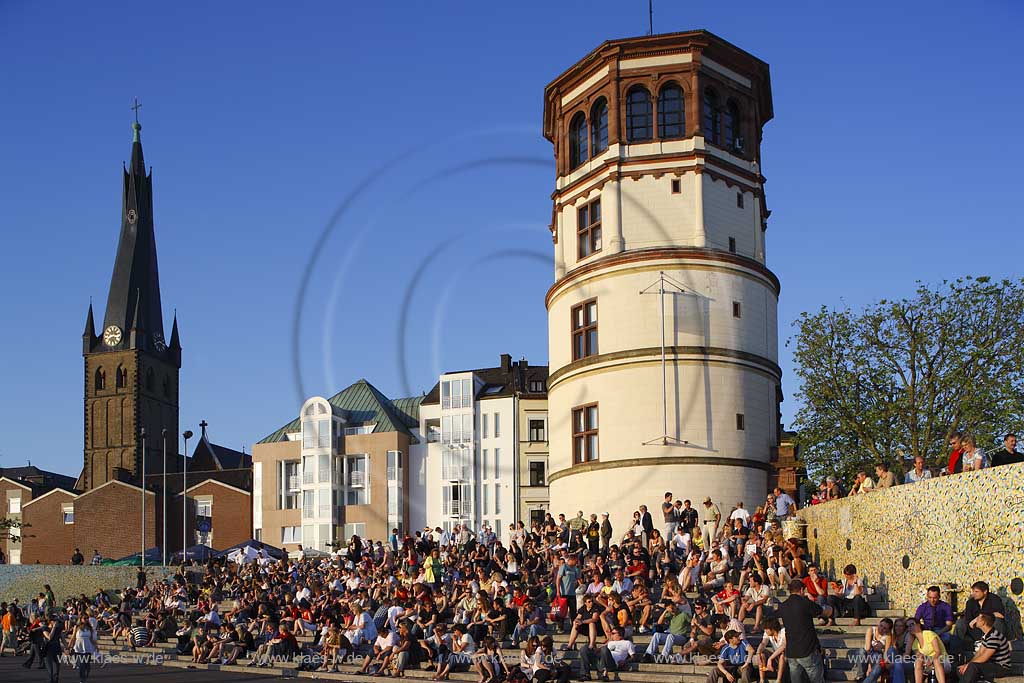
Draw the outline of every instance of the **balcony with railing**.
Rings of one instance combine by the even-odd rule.
[[[467,501],[454,500],[444,501],[443,508],[443,514],[450,516],[469,516],[472,512],[472,505]]]
[[[364,487],[366,479],[365,472],[359,471],[351,471],[349,474],[349,487]]]
[[[301,488],[301,477],[298,475],[290,475],[287,479],[287,491],[292,492],[298,492]]]

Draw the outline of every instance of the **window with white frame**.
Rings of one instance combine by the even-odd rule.
[[[499,482],[494,485],[494,514],[501,514],[500,494],[501,486]]]
[[[301,527],[297,526],[287,526],[281,528],[281,543],[297,544],[301,542]]]
[[[494,430],[494,438],[500,437],[501,433],[500,417],[500,413],[495,413],[493,422]]]
[[[445,448],[442,453],[442,479],[449,481],[468,481],[471,477],[472,461],[471,452],[468,448]]]
[[[315,422],[311,420],[303,421],[302,428],[302,432],[303,448],[313,448],[316,444],[316,435]]]
[[[546,424],[544,419],[535,419],[531,418],[528,422],[528,433],[530,442],[546,442]]]
[[[468,517],[472,515],[471,484],[460,483],[458,484],[450,484],[443,486],[442,490],[443,504],[443,513],[445,516]]]
[[[331,454],[322,454],[318,456],[318,464],[317,471],[319,483],[329,483],[331,479]]]
[[[486,478],[488,470],[488,464],[489,460],[488,453],[488,449],[482,449],[482,469],[483,477]]]
[[[484,515],[489,513],[489,496],[488,487],[485,485],[481,485],[482,493],[482,500],[481,511]]]
[[[366,527],[365,523],[346,523],[344,526],[344,530],[345,542],[353,537],[352,536],[357,535],[361,538],[365,538],[366,532]]]
[[[494,450],[494,472],[493,474],[495,479],[499,478],[500,467],[501,449],[496,447]]]
[[[13,496],[8,498],[8,514],[20,514],[21,510],[21,496]]]
[[[310,490],[302,491],[302,498],[303,502],[302,507],[302,518],[310,518],[314,516],[315,512],[315,491]]]
[[[377,423],[370,424],[348,427],[346,427],[344,431],[345,435],[359,435],[372,434]]]
[[[488,416],[485,412],[481,417],[481,438],[488,438],[489,434]]]
[[[330,420],[318,420],[318,441],[317,446],[320,448],[325,448],[330,447]]]
[[[356,455],[346,456],[345,461],[346,505],[364,505],[369,503],[368,460],[368,456],[364,455]]]
[[[316,460],[315,456],[305,456],[302,460],[302,468],[303,484],[311,484],[315,482],[315,468]]]
[[[281,462],[280,467],[279,492],[279,505],[280,509],[297,509],[299,506],[299,494],[301,490],[301,482],[300,462],[296,460]]]
[[[387,451],[387,478],[388,482],[396,482],[400,485],[403,479],[403,475],[402,451]]]
[[[74,507],[73,503],[62,503],[62,516],[63,524],[68,525],[74,524]]]

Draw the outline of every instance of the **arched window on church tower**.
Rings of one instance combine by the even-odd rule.
[[[574,169],[579,166],[588,159],[587,135],[587,123],[585,115],[580,111],[573,118],[570,125],[569,141],[570,151],[570,168]]]
[[[163,381],[163,394],[165,398],[170,398],[171,394],[171,384],[169,376],[164,376]]]
[[[101,368],[97,368],[94,377],[94,388],[97,392],[105,389],[105,371]]]
[[[148,368],[146,374],[146,389],[149,391],[154,391],[155,387],[155,374],[152,368]]]
[[[121,365],[117,369],[115,379],[115,384],[116,388],[121,389],[127,387],[127,372]]]

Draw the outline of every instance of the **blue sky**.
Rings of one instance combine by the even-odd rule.
[[[206,418],[216,442],[246,447],[296,415],[301,395],[331,394],[363,376],[392,396],[429,390],[439,371],[493,365],[501,352],[546,363],[547,332],[543,296],[553,277],[548,224],[553,176],[551,147],[541,136],[542,92],[547,82],[603,40],[646,33],[646,2],[388,3],[83,3],[0,1],[0,122],[0,229],[5,257],[0,276],[0,467],[32,463],[76,475],[81,465],[83,380],[80,338],[89,298],[104,306],[119,228],[120,165],[129,155],[132,96],[139,96],[147,162],[154,167],[156,225],[166,322],[177,307],[184,349],[181,426],[190,429]],[[782,281],[779,333],[784,342],[800,311],[908,294],[918,279],[932,282],[960,274],[1018,275],[1021,248],[1019,171],[1024,145],[1014,123],[1022,109],[1021,6],[1009,0],[946,5],[932,2],[770,3],[661,2],[654,2],[656,32],[707,28],[771,64],[776,118],[765,129],[763,163],[769,209],[768,261]],[[783,352],[786,419],[796,410],[792,365]],[[308,272],[296,329],[296,302]]]

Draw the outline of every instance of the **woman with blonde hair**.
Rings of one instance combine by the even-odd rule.
[[[990,461],[987,453],[977,446],[975,438],[968,435],[961,438],[961,445],[964,451],[962,457],[963,471],[981,470],[990,466]]]

